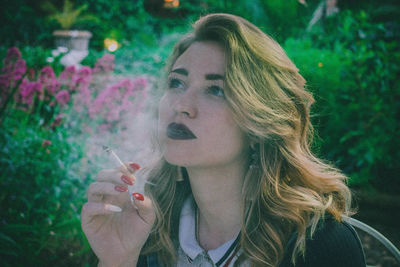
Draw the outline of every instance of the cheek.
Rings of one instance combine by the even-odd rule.
[[[231,127],[228,131],[226,129],[223,133],[224,135],[222,147],[224,145],[225,149],[229,149],[233,154],[241,153],[245,148],[247,142],[245,141],[245,137],[241,130],[235,127]]]
[[[225,133],[229,136],[232,149],[234,149],[236,153],[241,153],[245,150],[248,145],[247,137],[246,136],[245,132],[241,129],[237,123],[237,121],[235,120],[231,111],[229,111],[225,118],[227,125],[229,125],[229,131],[225,131]]]
[[[246,149],[247,143],[246,135],[242,130],[237,124],[230,112],[223,112],[218,114],[213,122],[214,127],[214,132],[209,130],[208,135],[213,139],[211,146],[217,150],[228,151],[233,154],[239,154]],[[212,133],[210,136],[211,131]]]

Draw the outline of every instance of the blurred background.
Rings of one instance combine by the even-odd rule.
[[[312,110],[312,118],[315,129],[313,151],[320,157],[332,162],[349,176],[349,185],[353,191],[358,212],[355,217],[378,229],[396,245],[400,247],[400,176],[400,4],[394,0],[341,0],[256,0],[252,1],[202,0],[15,0],[0,2],[0,57],[2,61],[0,75],[0,261],[2,266],[96,266],[97,262],[81,230],[80,223],[80,209],[86,198],[86,189],[101,168],[116,166],[101,149],[102,145],[109,145],[126,161],[134,161],[145,165],[149,145],[148,141],[155,98],[162,89],[160,81],[170,52],[174,44],[201,15],[214,12],[232,13],[246,18],[278,41],[300,70],[316,100]],[[360,232],[369,266],[399,266],[389,252]]]

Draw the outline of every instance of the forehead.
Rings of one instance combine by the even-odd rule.
[[[172,69],[183,68],[187,69],[189,72],[194,71],[198,71],[210,73],[225,74],[225,53],[223,48],[218,43],[211,41],[202,41],[200,42],[195,42],[180,56],[178,58],[172,68]]]

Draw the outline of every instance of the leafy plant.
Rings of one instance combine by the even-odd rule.
[[[81,14],[88,9],[88,5],[86,4],[83,5],[74,9],[73,3],[69,0],[64,0],[63,9],[59,11],[56,6],[51,2],[46,0],[42,5],[42,9],[51,14],[48,19],[57,21],[60,25],[62,29],[69,29],[79,23],[88,21],[97,22],[99,21],[97,17],[91,14]]]
[[[50,265],[67,266],[72,263],[81,265],[93,258],[85,238],[80,229],[80,207],[85,201],[84,195],[88,178],[78,171],[83,155],[83,146],[70,140],[67,129],[61,128],[54,130],[36,127],[41,117],[35,116],[29,121],[24,120],[26,115],[20,110],[9,115],[3,123],[0,133],[0,144],[2,148],[0,152],[0,182],[2,189],[0,193],[0,256],[3,266],[46,266]]]

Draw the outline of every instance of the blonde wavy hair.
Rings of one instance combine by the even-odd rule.
[[[210,14],[199,19],[194,25],[194,30],[178,42],[174,48],[167,71],[169,72],[177,59],[192,43],[200,41],[216,41],[226,50],[226,98],[239,125],[255,146],[254,150],[258,155],[257,168],[250,168],[244,180],[243,192],[244,200],[243,222],[241,232],[240,247],[243,252],[235,264],[247,261],[253,266],[277,266],[282,258],[289,238],[294,233],[298,233],[292,254],[293,264],[298,255],[304,255],[306,239],[309,233],[314,233],[318,223],[328,213],[337,220],[341,221],[341,214],[350,215],[351,192],[346,185],[346,177],[338,170],[314,156],[310,150],[312,135],[312,127],[310,121],[310,107],[314,100],[311,94],[305,90],[305,80],[277,42],[245,19],[230,14]],[[156,253],[160,261],[168,266],[174,263],[177,257],[179,217],[182,204],[191,192],[185,168],[170,165],[161,156],[149,176],[149,180],[158,186],[147,185],[146,189],[153,199],[157,216],[156,223],[142,253]],[[183,172],[183,182],[177,182],[175,178]]]

